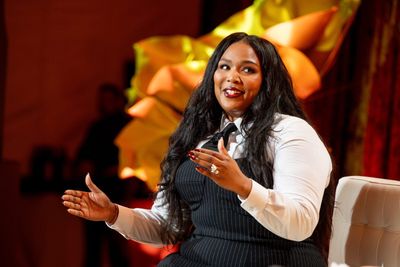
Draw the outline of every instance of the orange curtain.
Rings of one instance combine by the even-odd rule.
[[[352,27],[343,44],[334,67],[325,78],[322,87],[326,90],[320,90],[306,100],[305,105],[309,115],[331,149],[336,162],[338,176],[358,174],[400,180],[400,26],[400,0],[394,0],[386,1],[375,0],[362,2]]]

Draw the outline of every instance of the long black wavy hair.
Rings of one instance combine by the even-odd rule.
[[[214,83],[213,76],[221,57],[229,46],[237,42],[244,42],[252,47],[260,62],[262,73],[262,80],[261,87],[251,106],[243,114],[242,128],[252,123],[252,127],[243,129],[246,135],[245,149],[247,162],[246,167],[250,169],[256,181],[268,188],[272,188],[274,183],[272,173],[273,159],[267,152],[268,141],[272,134],[274,124],[277,123],[276,117],[277,113],[295,116],[306,120],[306,116],[302,110],[294,94],[291,79],[285,66],[275,48],[269,41],[256,36],[243,33],[235,33],[228,36],[221,41],[210,58],[202,81],[192,95],[185,110],[180,124],[169,140],[169,149],[161,165],[161,182],[159,186],[159,193],[163,194],[168,211],[168,219],[162,227],[161,236],[164,243],[175,244],[186,239],[191,234],[193,227],[190,217],[190,211],[187,205],[180,197],[175,187],[174,179],[178,167],[185,157],[188,151],[195,148],[198,143],[219,129],[221,117],[224,112],[217,101],[214,91]],[[332,190],[327,189],[323,201],[319,223],[313,235],[315,241],[326,257],[327,251],[326,245],[322,245],[330,235],[331,223],[331,216],[333,208]]]

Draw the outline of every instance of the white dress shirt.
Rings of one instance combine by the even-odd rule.
[[[310,237],[318,222],[321,203],[324,191],[329,183],[330,175],[332,168],[331,160],[326,148],[313,128],[305,121],[296,117],[280,114],[276,117],[282,119],[273,127],[273,137],[270,141],[270,152],[274,159],[273,172],[274,185],[272,189],[268,189],[253,180],[251,192],[246,199],[239,198],[241,202],[241,207],[245,210],[267,229],[277,235],[290,240],[300,241]],[[119,215],[114,224],[109,226],[122,234],[125,238],[135,240],[139,242],[156,245],[163,245],[160,238],[160,227],[162,222],[166,220],[167,214],[167,206],[161,207],[157,204],[162,202],[162,195],[159,194],[150,210],[144,209],[135,209],[119,206]],[[245,137],[240,128],[242,118],[233,121],[239,130],[230,135],[227,146],[228,154],[235,159],[243,158]],[[223,118],[221,122],[221,130],[229,121]],[[201,147],[208,139],[200,142],[197,147]]]

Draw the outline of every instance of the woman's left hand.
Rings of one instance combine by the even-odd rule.
[[[196,171],[212,179],[217,184],[223,188],[234,192],[244,199],[247,198],[251,190],[252,184],[251,179],[245,176],[234,159],[230,157],[224,145],[222,137],[218,142],[218,152],[212,150],[199,148],[191,151],[188,154],[189,158],[199,166],[196,166]]]

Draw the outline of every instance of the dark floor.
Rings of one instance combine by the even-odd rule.
[[[6,186],[2,186],[0,196],[1,223],[0,228],[0,235],[3,241],[0,251],[0,256],[3,260],[1,265],[7,267],[81,267],[85,253],[84,227],[83,220],[68,214],[62,204],[60,188],[49,185],[45,187],[38,187],[33,184],[21,186],[20,179],[16,174],[18,170],[12,165],[6,165],[2,163],[0,167],[0,179],[8,181]],[[165,251],[145,245],[139,244],[133,241],[127,241],[132,257],[130,266],[153,267]],[[129,206],[136,207],[148,207],[152,201],[139,199],[130,201]],[[107,254],[103,253],[103,265],[98,267],[109,267]]]

